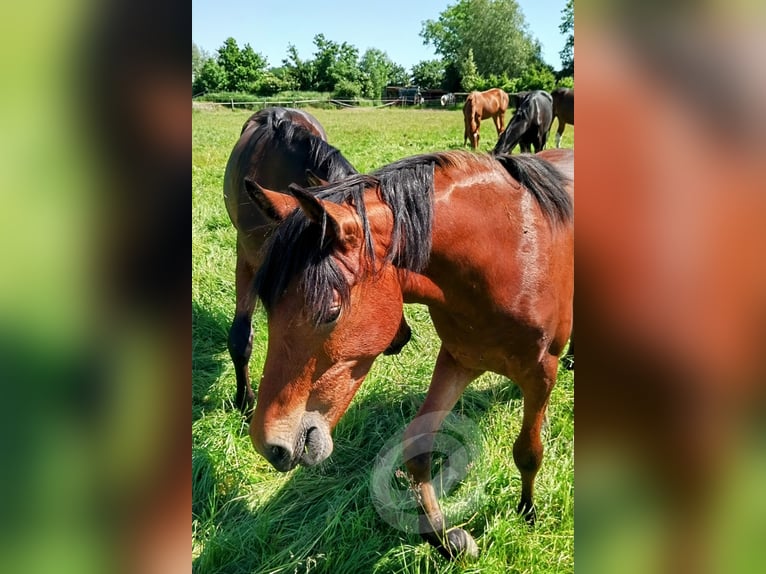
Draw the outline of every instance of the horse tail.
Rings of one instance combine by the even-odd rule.
[[[549,162],[543,159],[530,154],[512,155],[496,155],[497,161],[501,163],[508,173],[534,196],[547,218],[554,224],[567,224],[573,220],[574,207],[572,198],[565,188],[571,180]]]

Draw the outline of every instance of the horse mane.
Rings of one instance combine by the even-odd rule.
[[[348,203],[354,207],[362,225],[368,268],[374,269],[375,254],[371,232],[364,202],[364,193],[367,189],[377,187],[382,201],[390,208],[393,218],[391,245],[384,259],[406,270],[421,271],[430,258],[433,215],[433,187],[434,165],[450,165],[448,154],[428,154],[403,159],[383,167],[369,175],[357,174],[337,183],[310,189],[319,199],[339,203]],[[333,247],[324,240],[322,226],[312,224],[300,209],[296,210],[277,226],[263,248],[263,262],[255,277],[254,289],[267,309],[272,308],[293,278],[300,275],[300,286],[304,293],[307,307],[315,310],[314,320],[318,325],[329,315],[335,290],[340,296],[342,305],[347,305],[350,297],[350,286],[330,254]]]
[[[336,181],[357,173],[357,171],[341,152],[321,137],[293,119],[294,115],[301,114],[308,122],[312,118],[299,110],[277,107],[272,107],[256,112],[243,124],[242,133],[254,125],[255,129],[252,138],[254,147],[260,143],[266,146],[281,146],[293,152],[298,157],[308,158],[306,162],[317,175],[329,181]],[[317,123],[315,129],[323,131]]]
[[[393,227],[389,249],[384,259],[400,268],[417,272],[425,268],[430,258],[432,243],[434,179],[435,169],[455,168],[467,170],[478,161],[490,166],[499,163],[536,198],[547,218],[552,221],[569,221],[572,217],[572,201],[565,188],[567,178],[545,160],[531,156],[483,156],[461,151],[417,155],[402,159],[385,166],[368,175],[357,174],[337,183],[310,189],[319,199],[353,206],[362,224],[368,269],[374,269],[375,255],[370,227],[364,202],[364,194],[367,189],[377,187],[380,199],[390,208],[393,218]],[[254,290],[267,309],[273,308],[294,277],[298,276],[307,307],[314,310],[313,321],[318,325],[330,317],[334,291],[338,293],[344,307],[350,300],[350,286],[331,254],[334,247],[324,239],[323,226],[313,224],[300,209],[296,209],[276,227],[263,248],[263,262],[255,277]]]
[[[574,208],[572,198],[566,190],[566,186],[571,180],[563,173],[550,163],[532,154],[521,154],[517,155],[503,154],[493,156],[508,171],[511,176],[528,190],[537,201],[547,219],[555,225],[570,223],[573,219]]]

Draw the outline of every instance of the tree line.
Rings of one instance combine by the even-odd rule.
[[[318,33],[313,40],[315,51],[312,59],[301,59],[294,45],[290,44],[280,66],[270,67],[266,58],[247,44],[240,48],[234,38],[228,38],[212,57],[192,42],[192,90],[194,95],[219,92],[243,92],[260,96],[269,96],[288,91],[330,92],[338,99],[379,99],[387,85],[413,86],[457,92],[500,87],[510,92],[528,89],[551,89],[557,85],[572,85],[574,72],[574,23],[573,0],[568,0],[561,14],[560,30],[564,38],[564,46],[561,51],[562,69],[557,71],[543,61],[540,43],[529,33],[523,13],[515,0],[459,0],[442,12],[437,19],[424,21],[420,35],[426,45],[431,45],[440,58],[416,63],[409,72],[389,58],[385,52],[372,48],[360,55],[356,47],[345,42],[337,43]]]

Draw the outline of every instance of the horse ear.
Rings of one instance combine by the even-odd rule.
[[[256,182],[249,178],[245,178],[244,183],[247,193],[260,210],[270,219],[275,222],[279,222],[283,220],[299,206],[298,202],[295,198],[285,194],[269,190],[262,187]]]
[[[302,187],[291,183],[288,189],[296,199],[309,220],[323,227],[323,235],[328,240],[337,241],[345,247],[353,243],[354,231],[357,227],[353,217],[346,208],[338,204],[321,200]]]
[[[306,179],[310,187],[324,186],[328,185],[329,182],[321,178],[317,175],[310,169],[306,169],[306,174],[305,172]]]

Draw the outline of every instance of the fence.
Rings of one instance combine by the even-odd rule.
[[[227,107],[233,110],[238,108],[257,110],[272,106],[283,106],[295,108],[304,107],[313,107],[339,109],[344,108],[357,108],[372,109],[399,106],[403,106],[415,108],[443,108],[439,97],[431,98],[421,97],[417,103],[413,102],[411,98],[380,99],[376,100],[368,99],[352,99],[348,100],[329,98],[314,99],[297,99],[275,100],[270,99],[237,101],[231,98],[227,102],[192,99],[192,109],[209,109],[217,107]],[[445,107],[452,108],[462,104],[468,94],[462,93],[455,93],[455,102]]]

